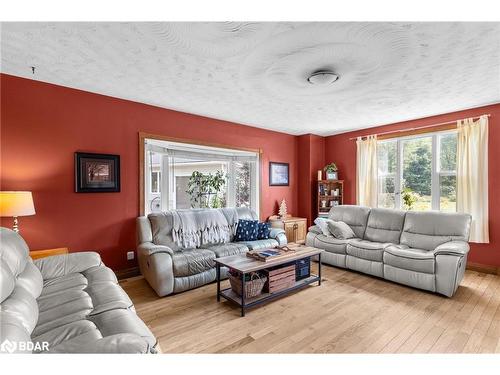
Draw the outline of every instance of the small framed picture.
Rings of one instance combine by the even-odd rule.
[[[102,154],[75,152],[75,192],[80,193],[105,192],[120,192],[120,155]]]
[[[269,162],[269,186],[289,186],[289,163]]]

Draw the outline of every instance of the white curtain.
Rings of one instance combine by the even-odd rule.
[[[470,242],[489,243],[488,212],[488,117],[484,115],[474,122],[471,118],[457,121],[458,138],[457,141],[457,211],[471,214],[472,218],[470,237]]]
[[[359,136],[356,142],[357,146],[356,174],[357,173],[356,187],[357,199],[357,204],[370,207],[377,207],[377,201],[378,197],[377,184],[377,135],[369,136],[364,140]]]

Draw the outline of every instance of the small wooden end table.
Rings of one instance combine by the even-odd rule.
[[[238,305],[241,309],[241,317],[245,316],[246,309],[247,309],[284,295],[313,283],[317,282],[319,287],[321,284],[321,254],[324,250],[312,247],[304,246],[294,246],[294,252],[266,262],[257,260],[246,256],[246,254],[240,254],[232,256],[223,257],[215,259],[216,266],[217,296],[218,303],[221,297]],[[302,259],[315,257],[318,256],[318,274],[312,274],[305,279],[297,280],[293,286],[275,293],[263,293],[255,297],[249,298],[245,298],[245,287],[246,281],[245,275],[249,273],[258,271],[285,264]],[[237,271],[241,274],[241,296],[237,294],[230,288],[221,290],[221,265]]]
[[[56,248],[50,249],[38,250],[30,251],[29,255],[33,260],[56,255],[68,254],[69,250],[66,246],[61,248]]]

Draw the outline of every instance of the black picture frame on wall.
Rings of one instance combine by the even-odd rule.
[[[120,155],[91,153],[75,152],[75,193],[82,193],[116,192],[120,192]]]
[[[289,163],[275,162],[269,162],[269,186],[289,186]]]

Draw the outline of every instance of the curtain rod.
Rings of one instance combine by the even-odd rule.
[[[390,131],[360,136],[362,138],[369,137],[367,136],[374,135],[378,135],[376,136],[382,135],[412,131],[420,129],[430,128],[438,126],[443,125],[454,123],[458,121],[464,120],[465,119],[460,119],[458,120],[450,121],[433,124],[419,127],[404,129]],[[473,119],[477,119],[484,115],[479,115],[481,116],[475,116],[471,118]],[[348,139],[351,140],[355,140],[359,137],[352,137]],[[492,115],[490,114],[485,114],[488,118]]]

